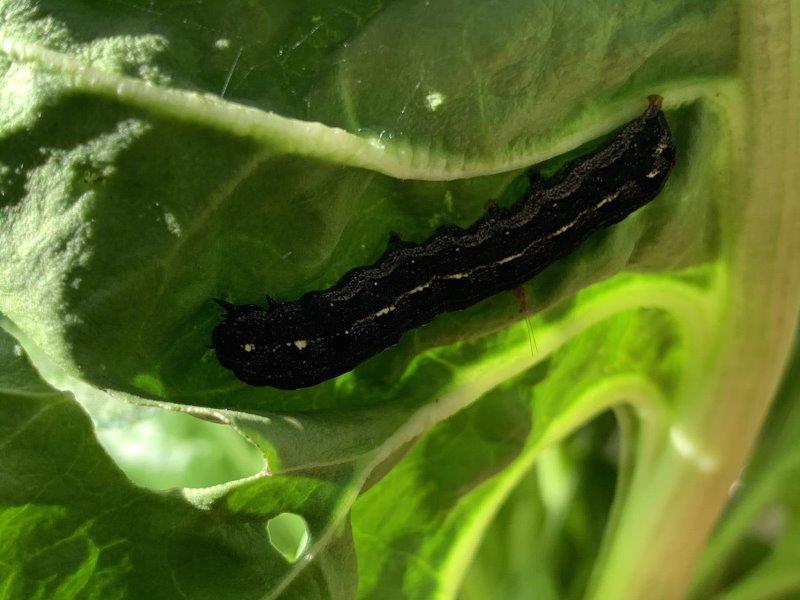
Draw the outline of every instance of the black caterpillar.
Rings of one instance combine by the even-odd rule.
[[[463,309],[500,292],[515,289],[555,261],[573,251],[593,232],[618,222],[658,196],[674,165],[676,152],[659,96],[651,96],[649,107],[643,115],[627,124],[602,149],[568,163],[551,179],[533,181],[522,199],[510,208],[489,207],[488,213],[467,229],[451,226],[441,228],[422,244],[403,242],[393,236],[384,255],[375,264],[353,269],[328,290],[308,292],[296,301],[279,303],[268,297],[266,309],[256,305],[236,305],[217,299],[228,313],[213,332],[213,347],[221,364],[248,385],[293,389],[314,385],[353,369],[359,363],[398,342],[405,332],[427,323],[442,312]]]

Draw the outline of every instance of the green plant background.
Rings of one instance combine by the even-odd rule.
[[[796,0],[733,2],[384,1],[0,1],[0,311],[3,329],[0,347],[0,597],[17,598],[351,598],[489,598],[640,598],[656,589],[665,597],[769,598],[800,593],[793,476],[797,468],[798,359],[789,360],[800,301],[800,227],[799,8]],[[333,283],[344,273],[381,255],[391,231],[421,241],[442,223],[470,224],[493,197],[506,204],[520,198],[530,166],[548,174],[643,110],[651,93],[662,94],[680,159],[660,198],[530,281],[526,288],[533,315],[525,319],[510,293],[438,319],[345,376],[309,389],[290,392],[245,386],[218,365],[207,343],[220,311],[209,298],[261,303],[266,292],[282,301]],[[764,437],[747,471],[741,474],[770,405]],[[734,497],[713,535],[711,530],[732,493]]]

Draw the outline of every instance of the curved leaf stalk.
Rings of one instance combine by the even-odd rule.
[[[800,299],[800,203],[796,192],[800,187],[800,119],[798,113],[800,58],[800,3],[790,0],[742,3],[742,94],[721,99],[721,106],[733,123],[745,123],[744,128],[722,126],[720,143],[730,148],[723,196],[732,204],[725,207],[722,266],[727,273],[728,290],[720,290],[721,311],[711,353],[695,357],[705,375],[688,383],[679,400],[669,439],[653,463],[637,465],[628,497],[623,500],[618,526],[611,531],[604,559],[597,564],[591,598],[684,598],[696,563],[711,530],[729,498],[729,491],[745,464],[775,392],[796,329]],[[701,448],[703,461],[691,460],[694,449]]]

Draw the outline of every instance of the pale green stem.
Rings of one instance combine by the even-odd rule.
[[[591,597],[599,599],[683,599],[707,537],[728,500],[729,489],[744,466],[776,390],[796,327],[800,297],[800,207],[797,194],[800,187],[800,112],[797,107],[800,64],[800,5],[797,0],[767,0],[741,3],[742,100],[727,99],[730,133],[743,132],[739,139],[730,139],[729,187],[725,192],[730,216],[723,224],[723,263],[728,273],[727,303],[720,314],[715,351],[699,357],[706,377],[685,389],[669,442],[652,465],[638,465],[616,529],[612,532],[603,561],[598,563]],[[688,460],[690,452],[700,447],[707,461]]]

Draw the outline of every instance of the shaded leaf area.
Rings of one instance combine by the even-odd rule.
[[[8,598],[259,598],[282,585],[292,567],[269,543],[266,520],[287,511],[303,515],[314,540],[328,525],[352,474],[348,468],[309,470],[286,476],[257,478],[220,489],[192,493],[198,509],[177,492],[154,493],[133,486],[98,445],[88,417],[70,396],[47,387],[20,354],[9,336],[0,332],[0,357],[6,373],[15,373],[16,380],[26,384],[0,394],[0,588]],[[351,598],[355,584],[355,565],[348,530],[340,527],[302,572],[285,592],[289,598]]]
[[[511,506],[524,496],[531,503],[527,481],[535,460],[548,448],[548,474],[539,473],[542,501],[547,504],[528,532],[513,531],[513,535],[550,548],[553,554],[546,557],[537,552],[526,552],[514,558],[529,574],[548,569],[549,584],[562,598],[576,595],[584,589],[599,543],[615,481],[608,458],[591,453],[609,437],[607,426],[594,442],[593,434],[582,434],[565,446],[551,446],[592,417],[618,404],[649,402],[649,410],[663,410],[661,393],[668,394],[679,382],[680,362],[672,351],[672,326],[662,313],[645,311],[624,314],[591,328],[555,353],[548,361],[492,390],[471,406],[431,429],[381,480],[363,494],[354,505],[352,520],[359,568],[359,595],[368,598],[449,596],[457,591],[462,578],[473,569],[513,586],[513,561],[504,563],[505,553],[483,562],[484,552],[494,553],[506,533],[508,513],[500,510],[507,498]],[[491,522],[494,530],[485,549],[478,550],[480,539]],[[537,529],[549,522],[549,537],[537,536]],[[595,339],[606,339],[605,351],[596,352]],[[602,472],[586,468],[593,461],[604,464]],[[583,498],[577,490],[583,485],[591,497]],[[468,589],[481,583],[472,580]]]
[[[286,391],[249,388],[220,367],[209,345],[211,331],[222,315],[210,298],[221,297],[238,303],[263,303],[266,292],[283,301],[332,284],[352,268],[375,261],[384,250],[390,230],[409,240],[422,241],[444,222],[466,226],[483,214],[488,197],[512,203],[524,192],[526,178],[517,172],[442,183],[397,180],[371,172],[277,154],[225,134],[154,117],[101,98],[79,94],[62,98],[30,128],[12,131],[0,139],[2,197],[0,307],[24,333],[67,370],[96,386],[183,404],[252,410],[304,410],[379,404],[403,397],[412,405],[427,400],[449,383],[451,372],[415,371],[413,357],[427,348],[489,333],[521,318],[518,301],[510,294],[500,295],[469,310],[440,317],[432,325],[407,335],[402,343],[340,378],[306,390]],[[597,234],[576,253],[548,269],[527,286],[531,310],[539,310],[625,268],[672,269],[706,260],[715,250],[714,206],[700,186],[708,172],[702,165],[688,169],[693,154],[708,151],[710,142],[696,133],[708,127],[702,110],[684,109],[671,116],[682,158],[662,197],[614,229]],[[683,219],[693,219],[700,227],[680,228]],[[88,114],[92,119],[68,119],[67,115]]]
[[[800,554],[800,449],[797,442],[800,437],[800,334],[795,339],[793,355],[787,366],[785,376],[751,462],[732,492],[733,498],[706,550],[696,578],[694,597],[700,598],[712,596],[728,600],[746,600],[760,598],[792,598],[800,594],[800,575],[797,568],[797,558]]]
[[[465,575],[459,597],[463,600],[477,600],[495,596],[513,600],[523,600],[534,596],[543,600],[559,600],[584,597],[594,557],[599,549],[613,497],[616,472],[613,451],[617,439],[612,418],[606,416],[583,429],[570,439],[545,451],[539,456],[535,468],[524,477],[505,501],[482,538],[479,548]]]
[[[35,398],[40,396],[49,397],[55,394],[55,390],[40,378],[32,375],[34,372],[22,348],[11,336],[0,330],[0,357],[2,357],[2,369],[0,369],[0,391],[7,393],[14,393]]]

